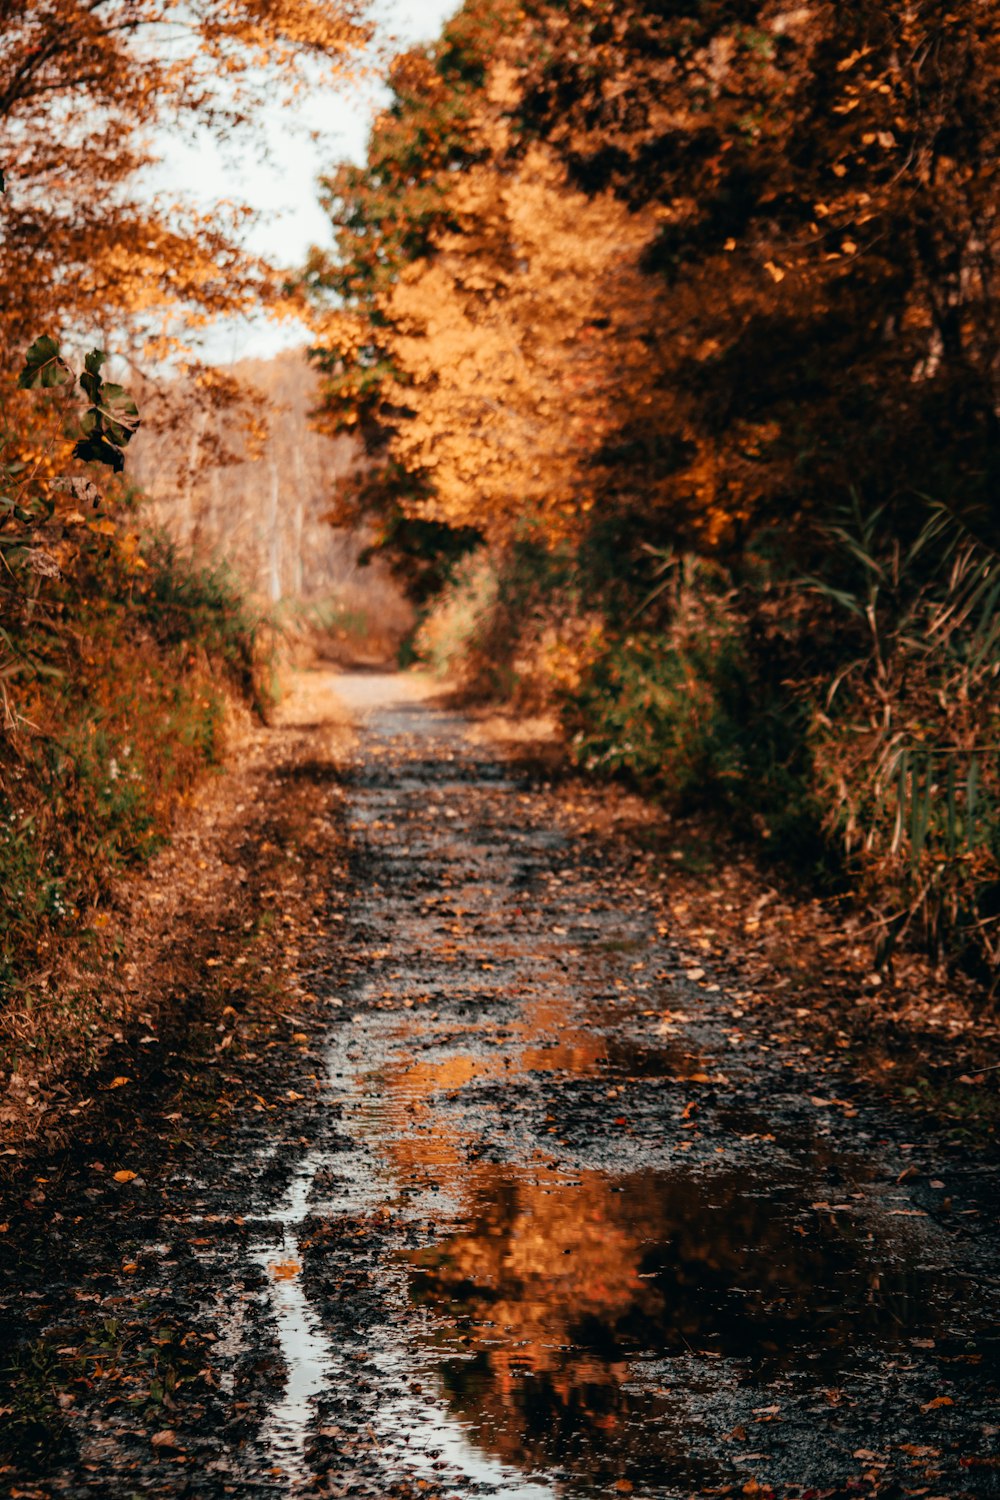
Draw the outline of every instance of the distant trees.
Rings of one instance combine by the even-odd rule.
[[[224,556],[244,586],[258,597],[272,600],[313,598],[352,589],[362,540],[330,526],[329,515],[337,488],[356,460],[357,439],[347,436],[333,440],[313,430],[309,416],[318,398],[317,378],[299,349],[265,360],[246,360],[224,372],[245,394],[256,420],[249,424],[230,409],[199,403],[197,380],[162,383],[149,402],[160,407],[158,423],[138,436],[130,473],[147,495],[142,514],[148,523],[164,529],[183,554],[205,557]]]

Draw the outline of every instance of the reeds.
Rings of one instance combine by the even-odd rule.
[[[942,506],[932,505],[925,523],[908,546],[889,536],[881,511],[862,519],[858,508],[829,534],[850,564],[833,582],[813,579],[810,584],[849,610],[863,626],[866,650],[835,675],[817,722],[817,762],[836,789],[827,824],[837,831],[872,904],[879,933],[878,958],[884,962],[905,935],[916,934],[940,955],[971,948],[994,972],[1000,964],[1000,770],[1000,559]]]

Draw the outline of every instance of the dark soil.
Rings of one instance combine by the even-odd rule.
[[[559,777],[527,749],[505,753],[398,679],[345,676],[341,692],[367,719],[352,749],[303,724],[285,736],[216,832],[222,878],[149,938],[155,1024],[132,1025],[96,1075],[11,1161],[2,1249],[3,1480],[10,1495],[441,1496],[1000,1495],[997,1310],[1000,1301],[990,1063],[962,993],[899,995],[832,951],[837,917],[806,920],[811,905],[664,823],[635,799]],[[946,1086],[917,1087],[944,1052]]]

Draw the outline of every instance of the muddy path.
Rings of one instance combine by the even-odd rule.
[[[292,1008],[293,1047],[247,1054],[258,1101],[225,1132],[191,1125],[182,1157],[165,1149],[136,1182],[95,1181],[68,1153],[31,1231],[10,1232],[2,1311],[16,1378],[8,1381],[5,1478],[10,1495],[255,1495],[521,1497],[858,1494],[952,1496],[1000,1494],[997,1312],[1000,1300],[995,1173],[985,1158],[893,1109],[811,1034],[807,1009],[749,989],[740,968],[680,940],[669,919],[670,862],[624,822],[586,815],[531,762],[500,753],[403,680],[353,673],[337,687],[360,721],[354,749],[319,778],[319,802],[348,838],[350,880],[332,882],[312,924],[310,1002]]]

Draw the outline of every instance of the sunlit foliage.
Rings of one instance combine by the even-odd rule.
[[[473,687],[561,701],[582,760],[639,777],[676,800],[726,805],[765,840],[845,869],[871,896],[884,949],[905,929],[996,955],[998,868],[995,589],[1000,404],[996,283],[1000,5],[901,0],[652,4],[652,0],[468,0],[436,46],[399,62],[393,103],[375,128],[368,167],[331,176],[327,202],[340,237],[335,257],[314,256],[307,275],[325,317],[317,357],[327,379],[326,421],[361,431],[369,459],[341,514],[375,520],[381,543],[421,593],[448,579],[444,610],[426,623],[420,640]],[[923,542],[929,525],[982,590],[967,610],[963,581]],[[455,572],[454,558],[479,542],[489,550]],[[860,544],[878,518],[878,556]],[[955,664],[977,661],[971,687]]]
[[[0,0],[0,157],[7,193],[0,201],[0,351],[6,368],[36,334],[131,328],[145,337],[178,332],[178,318],[189,327],[221,313],[243,310],[279,289],[268,268],[237,246],[242,211],[202,210],[169,201],[151,202],[143,176],[156,157],[154,133],[170,127],[191,136],[202,128],[229,140],[252,134],[263,99],[292,98],[304,82],[340,74],[366,35],[357,0],[39,0]]]
[[[872,500],[929,491],[986,528],[997,474],[996,308],[990,292],[996,248],[997,122],[990,85],[1000,69],[996,8],[890,4],[653,6],[585,3],[514,8],[471,0],[436,48],[400,62],[395,103],[375,128],[368,171],[342,171],[330,180],[330,206],[341,234],[339,259],[311,266],[313,281],[347,298],[325,344],[332,416],[364,425],[409,478],[385,492],[409,514],[492,530],[507,515],[543,505],[641,514],[644,531],[732,549],[764,520],[815,515],[853,486]]]

